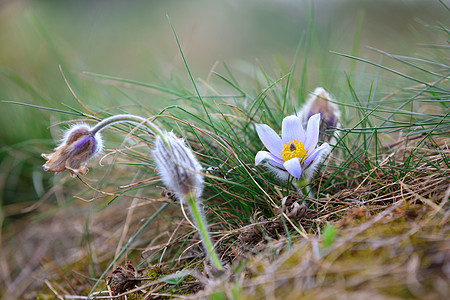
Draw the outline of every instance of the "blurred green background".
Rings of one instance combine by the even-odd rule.
[[[339,99],[348,93],[343,87],[348,74],[367,90],[373,78],[366,79],[367,74],[376,74],[380,70],[331,54],[330,50],[359,56],[377,62],[382,62],[381,55],[364,47],[371,46],[391,53],[414,56],[417,50],[416,45],[430,43],[434,40],[423,24],[436,24],[437,20],[445,20],[446,11],[438,0],[407,1],[391,0],[291,1],[287,0],[217,1],[198,0],[134,1],[4,1],[0,2],[0,100],[21,102],[69,111],[67,106],[83,110],[66,85],[59,69],[61,67],[70,84],[83,103],[95,112],[117,107],[125,107],[128,112],[141,113],[134,105],[139,103],[157,110],[175,101],[173,96],[150,90],[131,89],[125,86],[108,86],[86,77],[82,72],[92,72],[135,80],[161,86],[181,84],[190,89],[191,85],[166,15],[170,16],[194,78],[206,78],[216,61],[223,61],[244,78],[253,76],[250,66],[260,64],[267,69],[287,69],[295,56],[297,46],[302,36],[313,35],[308,46],[303,49],[299,58],[308,64],[308,72],[299,94],[305,95],[317,86],[324,86]],[[53,123],[78,117],[51,111],[15,105],[3,102],[0,107],[0,197],[3,225],[24,213],[23,209],[43,196],[51,185],[52,175],[43,173],[41,166],[44,161],[39,155],[54,147],[53,138],[58,136],[63,126],[48,128]]]

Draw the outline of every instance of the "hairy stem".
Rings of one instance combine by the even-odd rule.
[[[199,202],[194,195],[188,195],[186,198],[188,204],[198,230],[202,241],[208,256],[213,266],[218,270],[223,270],[223,266],[218,257],[213,246],[212,241],[210,237],[205,219]]]
[[[122,123],[126,122],[133,123],[141,125],[145,125],[145,128],[149,130],[153,134],[161,136],[163,139],[162,131],[153,123],[147,119],[139,116],[128,114],[118,114],[120,115],[115,115],[107,118],[103,120],[97,124],[90,130],[93,135],[107,127],[117,123]]]
[[[309,192],[307,187],[309,183],[306,179],[302,178],[301,178],[293,181],[294,185],[297,187],[298,191],[302,193],[303,195],[308,196],[310,192]]]

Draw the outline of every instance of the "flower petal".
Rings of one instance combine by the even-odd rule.
[[[308,155],[304,162],[304,165],[307,165],[311,163],[311,162],[318,163],[322,160],[322,157],[328,153],[331,149],[331,148],[328,143],[324,143],[319,147],[314,150],[311,154],[312,155]]]
[[[267,125],[263,124],[257,124],[255,125],[257,133],[260,139],[264,145],[272,154],[281,159],[281,152],[283,149],[283,145],[279,136],[274,130]]]
[[[306,150],[310,153],[313,151],[317,144],[318,140],[319,133],[320,119],[320,113],[318,113],[311,116],[308,121],[306,132],[306,140],[304,145]]]
[[[283,160],[282,160],[275,156],[271,153],[266,151],[259,151],[256,156],[255,159],[255,165],[258,165],[265,160],[267,160],[274,165],[279,167],[283,167]]]
[[[299,158],[292,158],[284,163],[284,167],[290,174],[296,178],[300,178],[301,174],[302,174],[302,170]]]
[[[305,135],[304,130],[302,124],[300,120],[297,116],[293,115],[284,118],[282,124],[282,143],[285,144],[296,139],[300,142],[305,143]]]

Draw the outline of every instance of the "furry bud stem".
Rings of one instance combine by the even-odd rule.
[[[179,139],[171,132],[165,132],[161,136],[157,136],[155,140],[155,147],[153,151],[153,155],[161,178],[166,186],[172,190],[179,201],[188,205],[192,216],[193,217],[201,239],[212,265],[218,270],[223,270],[223,267],[215,251],[211,238],[209,234],[200,199],[203,189],[203,177],[201,174],[201,166],[192,151],[185,143],[183,139]]]
[[[147,129],[152,133],[159,136],[162,136],[162,132],[155,124],[144,118],[139,116],[128,114],[121,114],[119,115],[115,115],[107,118],[103,120],[97,124],[91,129],[91,133],[94,134],[101,131],[103,129],[116,123],[121,123],[126,122],[142,124],[146,125],[145,129]]]

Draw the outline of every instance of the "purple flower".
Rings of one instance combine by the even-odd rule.
[[[74,126],[67,130],[61,143],[56,149],[54,153],[46,154],[42,154],[42,157],[48,161],[43,166],[44,170],[46,171],[58,173],[68,170],[73,177],[79,174],[85,175],[89,170],[86,165],[86,162],[97,154],[102,150],[102,139],[99,133],[92,134],[89,126],[85,124],[80,124]]]
[[[264,124],[256,124],[256,130],[260,139],[264,145],[269,151],[259,151],[255,158],[255,164],[258,165],[266,160],[268,166],[280,179],[287,180],[290,175],[298,180],[302,179],[309,183],[312,176],[315,170],[326,154],[330,152],[330,147],[328,143],[324,143],[317,148],[319,134],[320,118],[320,112],[310,117],[307,124],[306,131],[304,129],[301,121],[298,116],[292,115],[284,118],[282,124],[281,138],[272,128]]]
[[[319,141],[323,142],[327,142],[331,144],[336,144],[339,133],[336,129],[340,128],[340,116],[341,114],[339,108],[330,94],[321,87],[317,87],[310,95],[302,108],[298,111],[297,115],[300,119],[303,125],[306,126],[308,119],[313,115],[319,113],[321,114]]]

